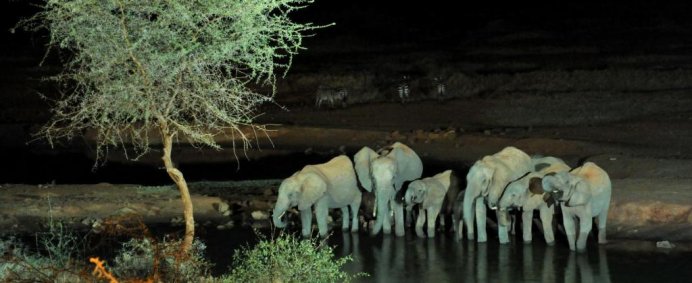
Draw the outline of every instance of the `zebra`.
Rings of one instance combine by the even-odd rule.
[[[344,88],[329,88],[320,86],[316,92],[315,101],[315,107],[320,108],[323,103],[327,104],[330,107],[336,107],[339,103],[343,107],[345,107],[347,98],[349,94],[348,89]]]
[[[405,75],[405,76],[402,77],[402,81],[397,85],[397,94],[401,101],[401,103],[405,103],[409,98],[410,96],[409,77]]]
[[[438,77],[434,77],[433,80],[434,94],[437,99],[442,100],[446,95],[446,85],[443,83],[442,79]]]

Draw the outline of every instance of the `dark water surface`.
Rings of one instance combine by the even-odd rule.
[[[492,240],[485,244],[466,241],[455,242],[449,234],[429,239],[417,238],[412,232],[401,238],[389,235],[373,237],[363,233],[355,234],[336,231],[327,241],[338,257],[349,255],[354,259],[344,267],[348,273],[365,272],[371,275],[356,282],[565,282],[692,282],[692,253],[674,252],[630,252],[591,243],[585,253],[570,252],[565,243],[560,242],[555,246],[548,246],[540,240],[530,244],[524,244],[520,241],[515,241],[508,245],[502,245]],[[253,244],[258,240],[250,229],[235,229],[212,234],[206,241],[208,246],[207,255],[217,264],[216,272],[227,272],[233,250],[241,246]]]

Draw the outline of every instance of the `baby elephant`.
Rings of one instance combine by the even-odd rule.
[[[441,224],[444,224],[444,217],[448,216],[451,218],[453,230],[457,230],[456,225],[458,221],[455,216],[453,207],[456,203],[457,196],[459,192],[458,182],[452,170],[448,170],[431,177],[412,181],[404,188],[400,191],[404,192],[403,199],[399,196],[396,200],[403,201],[406,205],[407,210],[411,210],[415,204],[420,204],[417,220],[415,226],[415,230],[418,237],[425,237],[423,230],[423,226],[426,220],[427,215],[427,236],[431,238],[435,236],[435,225],[438,214],[442,213]]]
[[[602,168],[591,162],[586,162],[585,164],[569,172],[562,172],[546,175],[542,181],[543,190],[551,194],[554,199],[561,204],[564,226],[568,241],[571,250],[577,250],[581,251],[585,249],[588,235],[592,228],[592,218],[596,218],[598,229],[598,242],[602,244],[607,243],[606,236],[606,221],[610,203],[612,186],[609,176]],[[579,219],[579,234],[575,244],[576,229],[575,218]]]

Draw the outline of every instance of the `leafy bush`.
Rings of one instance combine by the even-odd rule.
[[[357,277],[367,275],[362,273],[351,275],[341,270],[344,264],[352,260],[350,257],[335,259],[331,247],[324,245],[316,240],[299,240],[289,235],[282,235],[275,239],[269,240],[263,239],[252,249],[242,249],[234,255],[234,262],[236,266],[229,275],[221,278],[221,282],[347,282]]]

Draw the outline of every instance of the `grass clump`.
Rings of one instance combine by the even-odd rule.
[[[339,258],[334,257],[332,248],[316,240],[300,240],[290,235],[284,234],[272,240],[263,239],[252,249],[246,248],[242,249],[235,254],[233,259],[236,266],[228,275],[221,278],[221,282],[348,282],[358,277],[367,275],[363,273],[352,275],[342,270],[343,265],[352,260],[350,256]]]

